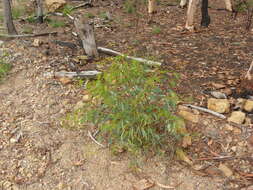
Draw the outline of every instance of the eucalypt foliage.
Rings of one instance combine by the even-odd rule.
[[[122,57],[118,57],[110,60],[111,64],[105,72],[97,78],[99,79],[88,84],[88,88],[89,92],[94,99],[87,105],[84,116],[84,122],[91,122],[100,129],[112,145],[120,146],[129,151],[150,150],[155,152],[164,148],[169,139],[171,142],[171,138],[175,139],[181,135],[177,134],[178,129],[182,123],[182,120],[174,114],[176,105],[178,101],[178,97],[169,84],[167,75],[157,70],[152,70],[141,63],[129,61]]]

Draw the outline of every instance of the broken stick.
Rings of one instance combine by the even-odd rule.
[[[110,55],[116,56],[120,56],[124,57],[128,59],[134,60],[145,64],[156,66],[161,66],[162,64],[162,63],[149,60],[148,60],[141,58],[134,57],[125,55],[121,53],[107,48],[99,47],[97,48],[99,52],[104,53]]]
[[[252,68],[253,70],[253,61],[252,61],[250,66],[245,76],[245,77],[247,80],[251,80],[252,79],[251,72]]]
[[[71,78],[75,77],[86,78],[94,78],[99,74],[101,74],[101,72],[97,71],[89,71],[73,72],[66,72],[62,71],[60,72],[48,72],[44,74],[44,76],[49,77],[67,77]]]
[[[197,106],[196,106],[189,104],[185,104],[183,105],[194,109],[195,109],[208,113],[212,114],[213,115],[222,119],[225,119],[227,117],[225,116],[224,115],[213,111],[208,109]]]
[[[88,136],[98,145],[104,148],[106,147],[106,146],[98,142],[92,135],[90,131],[88,131]]]
[[[35,34],[31,34],[17,35],[12,35],[0,34],[0,38],[18,38],[33,37],[43,36],[50,35],[55,35],[58,33],[56,32],[49,32],[45,33]]]

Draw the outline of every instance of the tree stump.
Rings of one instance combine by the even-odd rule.
[[[77,32],[82,42],[82,44],[86,54],[91,58],[98,57],[99,54],[98,53],[95,39],[94,28],[93,24],[86,22],[88,21],[82,22],[81,21],[81,20],[76,18],[74,21],[74,24],[77,30]]]

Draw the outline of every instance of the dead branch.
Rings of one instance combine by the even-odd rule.
[[[138,58],[130,56],[125,55],[119,52],[106,48],[102,47],[99,47],[97,48],[99,52],[104,53],[110,55],[116,56],[120,56],[124,57],[128,59],[134,60],[145,64],[156,66],[161,66],[162,64],[162,63],[149,60],[144,59],[142,58]]]
[[[92,7],[93,6],[91,2],[90,0],[90,2],[86,2],[76,6],[71,9],[73,10],[84,7]]]
[[[56,32],[49,32],[45,33],[35,34],[31,34],[17,35],[12,35],[0,34],[0,38],[19,38],[34,37],[42,36],[51,35],[55,35],[58,33]]]
[[[202,158],[196,159],[196,161],[200,161],[215,160],[219,160],[230,159],[234,159],[238,157],[232,156],[219,156],[217,157],[212,157]]]
[[[92,135],[90,131],[88,131],[88,136],[98,145],[104,148],[106,147],[106,146],[98,142]]]
[[[161,188],[166,189],[175,189],[175,187],[170,186],[161,184],[157,182],[156,181],[156,185]]]
[[[101,74],[101,72],[94,70],[96,71],[89,71],[73,72],[67,72],[63,71],[59,72],[48,72],[44,74],[44,76],[49,77],[67,77],[71,78],[75,77],[86,78],[94,78],[99,74]]]
[[[212,114],[213,115],[222,119],[225,119],[227,117],[225,116],[224,115],[213,111],[208,109],[197,106],[196,106],[189,104],[185,104],[183,105],[194,109],[195,109],[208,113]]]

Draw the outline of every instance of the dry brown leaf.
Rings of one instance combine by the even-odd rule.
[[[193,163],[187,156],[183,150],[178,148],[176,151],[176,154],[179,160],[181,160],[192,166],[193,164]]]
[[[189,146],[191,146],[192,142],[191,136],[187,135],[188,136],[184,136],[182,140],[182,147],[187,148]]]

